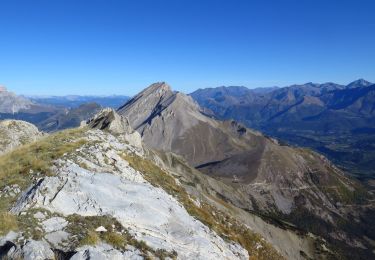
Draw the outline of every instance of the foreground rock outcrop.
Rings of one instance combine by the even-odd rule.
[[[24,121],[16,120],[4,120],[0,122],[0,154],[4,153],[13,149],[21,145],[29,143],[37,140],[43,136],[44,134],[37,129],[37,127],[30,123]]]
[[[118,135],[122,135],[123,138],[132,145],[138,147],[142,147],[142,140],[140,134],[131,127],[129,122],[127,118],[120,116],[117,112],[110,108],[103,109],[92,118],[87,121],[82,125],[86,125],[90,128],[95,129],[106,130],[114,134]]]
[[[112,110],[105,110],[93,120],[81,129],[70,130],[47,136],[30,145],[22,146],[0,158],[0,200],[0,257],[31,259],[118,259],[143,259],[147,258],[164,259],[247,259],[251,256],[261,256],[268,259],[279,259],[283,257],[260,236],[205,201],[203,192],[194,193],[200,198],[186,192],[185,188],[167,168],[162,166],[164,159],[141,145],[133,145],[129,141],[139,134],[128,128],[119,135],[115,127],[117,123],[127,123]],[[179,167],[188,167],[182,163],[174,169],[180,173]],[[15,182],[18,190],[8,190]],[[106,124],[100,123],[104,114]],[[20,162],[14,155],[24,157]],[[246,234],[247,239],[240,238]]]
[[[138,153],[132,147],[119,142],[112,136],[99,131],[89,131],[88,136],[88,141],[97,142],[96,146],[83,146],[76,151],[74,158],[64,157],[56,161],[53,171],[54,176],[44,178],[34,186],[30,187],[21,197],[11,211],[16,214],[21,214],[35,208],[61,215],[60,219],[50,218],[41,222],[46,233],[45,239],[59,249],[60,244],[68,243],[72,236],[65,228],[68,224],[65,218],[74,214],[82,216],[112,216],[121,224],[123,228],[138,240],[145,241],[149,247],[156,249],[163,249],[169,252],[176,252],[180,259],[248,259],[247,251],[237,244],[226,242],[199,221],[190,216],[177,200],[160,188],[156,188],[145,180],[139,172],[132,168],[126,160],[122,159],[119,153],[130,152]]]

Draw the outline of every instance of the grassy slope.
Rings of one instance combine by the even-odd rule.
[[[23,191],[38,179],[51,174],[50,168],[53,164],[53,160],[57,159],[64,154],[71,152],[85,143],[84,139],[78,139],[83,136],[84,129],[73,129],[45,137],[36,142],[22,146],[9,153],[0,156],[0,191],[12,185],[18,185]],[[10,230],[16,229],[18,225],[18,221],[16,217],[8,213],[11,206],[17,200],[17,196],[13,197],[1,197],[0,202],[0,235],[4,235]]]

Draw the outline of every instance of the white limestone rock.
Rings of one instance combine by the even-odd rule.
[[[107,232],[107,229],[105,227],[101,226],[100,226],[94,230],[97,232]]]
[[[94,170],[84,169],[70,159],[62,158],[56,161],[53,169],[55,176],[46,177],[23,194],[11,211],[17,213],[32,207],[41,208],[66,216],[72,214],[78,214],[84,216],[109,215],[117,219],[137,240],[143,240],[151,247],[155,249],[176,250],[179,259],[248,259],[248,252],[237,244],[225,241],[201,222],[193,218],[178,201],[163,190],[152,185],[143,178],[141,173],[135,170],[118,154],[131,151],[127,146],[121,145],[113,135],[96,130],[90,132],[91,138],[99,140],[104,139],[107,145],[111,139],[110,147],[97,142],[91,146],[85,146],[77,150],[78,157],[84,157],[95,166]],[[55,217],[53,223],[43,225],[49,230],[55,230],[56,222],[60,229],[63,222],[57,221]],[[106,164],[105,160],[96,154],[108,154],[116,160],[109,163],[117,166]],[[95,249],[91,249],[90,254],[102,257]],[[121,256],[115,251],[111,251],[114,258]],[[108,172],[100,171],[107,168]],[[68,156],[72,158],[76,156]]]
[[[92,118],[87,121],[86,124],[89,128],[104,130],[107,130],[112,133],[117,135],[121,135],[124,139],[132,145],[141,148],[142,146],[142,140],[140,134],[132,129],[129,122],[127,118],[120,115],[117,112],[110,108],[104,108]]]
[[[109,245],[103,243],[95,246],[86,246],[79,248],[77,253],[76,254],[72,256],[71,260],[84,260],[88,259],[93,260],[122,260],[126,259],[133,260],[140,260],[144,259],[142,256],[140,251],[136,250],[128,250],[124,252],[120,252],[120,251],[113,248]]]
[[[51,218],[46,220],[42,222],[43,227],[46,233],[52,232],[62,230],[66,227],[68,223],[64,218],[58,217],[53,217]]]
[[[22,248],[18,248],[11,256],[16,257],[22,255],[24,260],[54,260],[55,258],[54,252],[51,250],[50,246],[47,242],[43,241],[38,241],[30,240],[26,242],[26,243]]]
[[[37,212],[32,216],[35,218],[39,220],[41,220],[45,219],[46,216],[41,212]]]
[[[19,235],[19,234],[13,231],[8,232],[5,236],[1,237],[0,238],[0,247],[4,245],[7,241],[11,241],[12,242],[16,240]]]

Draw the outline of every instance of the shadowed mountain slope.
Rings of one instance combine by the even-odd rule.
[[[375,118],[374,114],[375,108],[375,85],[362,79],[353,82],[345,86],[332,83],[316,84],[310,83],[277,89],[264,94],[258,94],[251,90],[241,89],[240,94],[232,87],[225,87],[201,89],[190,94],[202,107],[211,110],[211,114],[218,118],[226,120],[233,119],[267,134],[297,145],[310,147],[326,155],[337,164],[352,174],[365,178],[370,178],[374,175],[375,153],[375,147],[372,134],[375,130]]]

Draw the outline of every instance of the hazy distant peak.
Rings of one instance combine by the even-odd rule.
[[[26,109],[30,107],[33,103],[32,101],[26,98],[17,95],[12,92],[7,91],[7,90],[4,86],[0,86],[0,113],[16,113],[23,109]]]
[[[361,78],[361,79],[356,80],[347,85],[347,86],[345,87],[351,89],[349,88],[365,87],[372,85],[374,83],[372,83]]]

